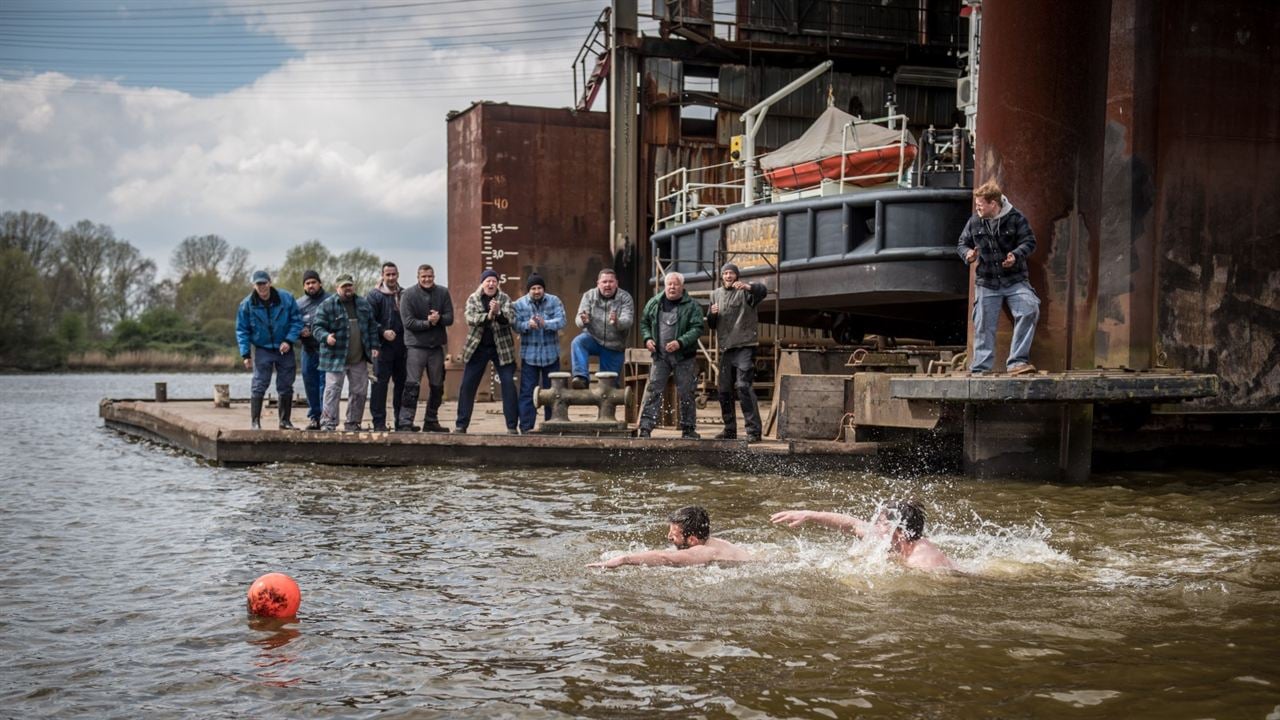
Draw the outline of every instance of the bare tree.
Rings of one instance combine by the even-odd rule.
[[[60,229],[58,224],[43,214],[24,211],[16,212],[8,211],[0,214],[0,248],[16,248],[22,250],[29,258],[33,267],[42,275],[47,277],[55,273],[60,259]]]
[[[117,240],[106,249],[106,282],[105,311],[106,319],[113,325],[119,321],[133,317],[145,308],[148,295],[155,279],[156,267],[155,262],[145,257],[133,246],[124,240]]]
[[[156,266],[127,241],[117,239],[109,226],[81,220],[63,232],[61,243],[65,262],[61,271],[73,285],[70,306],[82,313],[90,330],[97,336],[117,321],[130,317],[145,305],[146,295],[154,279]]]

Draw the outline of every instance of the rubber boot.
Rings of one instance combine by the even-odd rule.
[[[720,393],[719,400],[722,414],[723,428],[722,432],[716,435],[715,439],[737,439],[736,424],[736,415],[733,395],[728,393]]]
[[[409,431],[413,429],[413,422],[419,399],[420,385],[416,383],[406,383],[402,399],[401,408],[395,419],[394,426],[397,431]]]
[[[261,419],[262,409],[264,401],[264,397],[259,395],[251,396],[250,406],[251,412],[251,429],[257,430],[261,430]]]
[[[296,429],[291,423],[290,419],[293,406],[292,397],[292,393],[284,393],[279,395],[279,406],[278,410],[279,422],[279,428],[283,430],[291,430]]]

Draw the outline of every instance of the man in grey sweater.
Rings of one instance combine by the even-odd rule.
[[[588,387],[588,367],[590,355],[599,357],[599,371],[621,373],[626,339],[634,321],[634,302],[630,294],[619,287],[616,272],[610,268],[599,271],[596,287],[584,293],[581,299],[575,322],[583,331],[571,343],[572,371],[572,388],[581,389]]]

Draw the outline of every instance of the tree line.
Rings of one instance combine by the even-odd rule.
[[[54,370],[66,367],[69,357],[91,351],[113,354],[129,351],[160,351],[206,358],[235,353],[235,310],[250,288],[249,252],[216,234],[189,236],[178,243],[170,258],[171,276],[158,279],[157,265],[125,239],[117,237],[111,227],[84,219],[64,228],[42,213],[5,211],[0,214],[0,308],[0,367],[29,370]],[[380,258],[361,248],[334,255],[317,239],[289,248],[283,265],[271,272],[275,285],[300,294],[302,272],[314,267],[328,282],[342,272],[352,273],[361,289],[373,287],[380,275]]]

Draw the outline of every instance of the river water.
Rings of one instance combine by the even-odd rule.
[[[229,470],[106,430],[95,414],[100,397],[148,397],[155,379],[168,379],[170,398],[207,397],[214,382],[232,382],[235,396],[247,393],[247,376],[0,376],[0,568],[0,715],[7,717],[604,717],[1280,718],[1280,472],[1138,473],[1100,476],[1081,486],[968,481],[952,476],[889,477],[855,472],[750,475],[708,469],[623,471],[421,468],[377,469],[281,465]],[[792,507],[839,510],[867,517],[885,500],[909,495],[923,501],[930,518],[927,532],[967,573],[941,577],[902,569],[855,541],[818,529],[769,526],[770,513]],[[625,551],[664,546],[666,513],[693,502],[708,507],[716,534],[744,545],[765,561],[736,567],[586,569],[584,565]],[[287,572],[303,587],[297,622],[251,620],[243,597],[253,578],[270,571]]]

